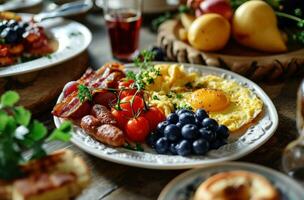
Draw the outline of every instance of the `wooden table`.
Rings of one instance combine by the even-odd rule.
[[[89,186],[77,199],[82,200],[97,200],[101,199],[108,200],[133,199],[148,200],[156,199],[163,188],[167,183],[184,171],[169,171],[149,170],[120,165],[99,159],[85,153],[75,146],[71,144],[53,143],[47,145],[47,150],[52,151],[61,148],[67,148],[71,149],[84,158],[92,171],[92,182]],[[281,163],[280,160],[283,148],[296,137],[295,108],[296,91],[300,82],[300,78],[295,78],[284,83],[273,85],[261,85],[265,90],[273,101],[278,111],[280,120],[279,126],[274,136],[263,146],[251,154],[240,160],[243,161],[257,163],[280,170]],[[90,28],[93,33],[93,41],[89,48],[90,63],[93,68],[97,68],[106,62],[112,60],[111,52],[103,18],[100,14],[89,14],[83,23]],[[156,42],[156,35],[150,32],[149,28],[144,26],[141,31],[140,49],[148,48],[152,44]],[[40,117],[50,128],[54,127],[51,115],[48,112]]]

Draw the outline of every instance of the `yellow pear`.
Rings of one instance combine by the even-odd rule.
[[[282,36],[277,26],[277,19],[275,14],[272,8],[268,4],[263,1],[259,0],[251,0],[241,5],[235,12],[232,23],[233,35],[237,42],[245,46],[259,50],[274,53],[283,52],[287,50],[287,48],[285,44]]]
[[[214,51],[222,49],[225,46],[229,39],[230,35],[230,24],[227,19],[218,14],[212,13],[208,13],[196,18],[189,28],[188,31],[188,40],[189,42],[194,48],[205,51]]]

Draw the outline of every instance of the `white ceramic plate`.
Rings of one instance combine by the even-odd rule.
[[[235,73],[223,69],[198,65],[184,64],[186,71],[195,71],[204,74],[213,74],[222,76],[226,79],[232,79],[245,86],[250,88],[255,94],[259,96],[264,103],[264,114],[257,123],[253,125],[240,137],[229,137],[228,144],[216,150],[211,150],[204,156],[191,156],[187,157],[168,155],[162,155],[158,154],[153,150],[145,146],[145,152],[138,152],[129,150],[122,148],[113,148],[105,145],[93,139],[84,132],[81,128],[77,127],[74,128],[74,133],[71,141],[76,145],[85,151],[100,158],[117,163],[144,168],[161,169],[183,169],[196,167],[237,159],[255,150],[267,141],[274,133],[278,125],[278,117],[277,112],[272,102],[261,88],[251,81]],[[54,120],[56,126],[59,127],[63,120],[55,117]],[[62,93],[58,100],[59,102],[63,97]],[[129,66],[125,67],[129,70],[133,69]]]
[[[205,180],[216,173],[229,171],[236,170],[243,170],[252,172],[257,173],[267,178],[277,189],[280,194],[281,200],[303,200],[304,194],[304,190],[299,184],[289,177],[283,174],[268,168],[253,164],[236,162],[228,162],[205,167],[198,169],[194,169],[181,174],[172,180],[162,191],[157,200],[187,200],[192,199],[194,193],[200,184]]]
[[[0,11],[12,11],[20,9],[24,9],[28,8],[41,4],[43,0],[7,0],[5,3],[1,4],[0,5]]]
[[[58,42],[58,49],[54,52],[46,56],[41,57],[31,61],[26,62],[5,67],[0,67],[0,77],[3,77],[15,75],[22,74],[39,70],[56,65],[72,58],[84,51],[89,45],[92,39],[92,35],[90,31],[83,25],[77,22],[61,18],[57,18],[44,21],[40,23],[45,29],[48,36],[54,39]],[[20,14],[24,20],[28,19],[33,15],[25,14]]]

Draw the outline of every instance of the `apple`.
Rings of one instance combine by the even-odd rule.
[[[201,2],[199,7],[203,14],[204,13],[216,13],[221,15],[227,19],[228,20],[230,20],[233,14],[233,13],[229,0],[205,0]]]

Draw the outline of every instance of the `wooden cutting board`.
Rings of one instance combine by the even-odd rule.
[[[225,68],[240,74],[254,80],[272,81],[275,80],[285,79],[297,74],[301,74],[303,77],[304,67],[304,51],[303,47],[288,47],[289,51],[283,54],[269,54],[253,50],[242,46],[232,41],[222,50],[217,52],[206,52],[200,51],[194,48],[189,44],[179,39],[178,32],[182,26],[178,19],[173,19],[165,22],[161,25],[158,31],[157,40],[158,45],[166,52],[167,56],[170,60],[185,63],[192,63]]]
[[[5,90],[13,90],[17,91],[20,95],[20,105],[21,105],[29,109],[34,113],[40,112],[44,111],[51,106],[50,103],[54,101],[58,97],[64,86],[68,82],[72,80],[76,80],[84,73],[88,66],[88,55],[86,51],[78,56],[73,58],[70,60],[53,67],[29,74],[21,75],[17,77],[10,77],[9,80],[0,80],[0,83],[6,81]],[[25,79],[35,79],[31,81]],[[20,80],[16,83],[16,79]],[[22,82],[27,82],[25,83],[19,83]],[[14,79],[14,81],[11,80]]]

